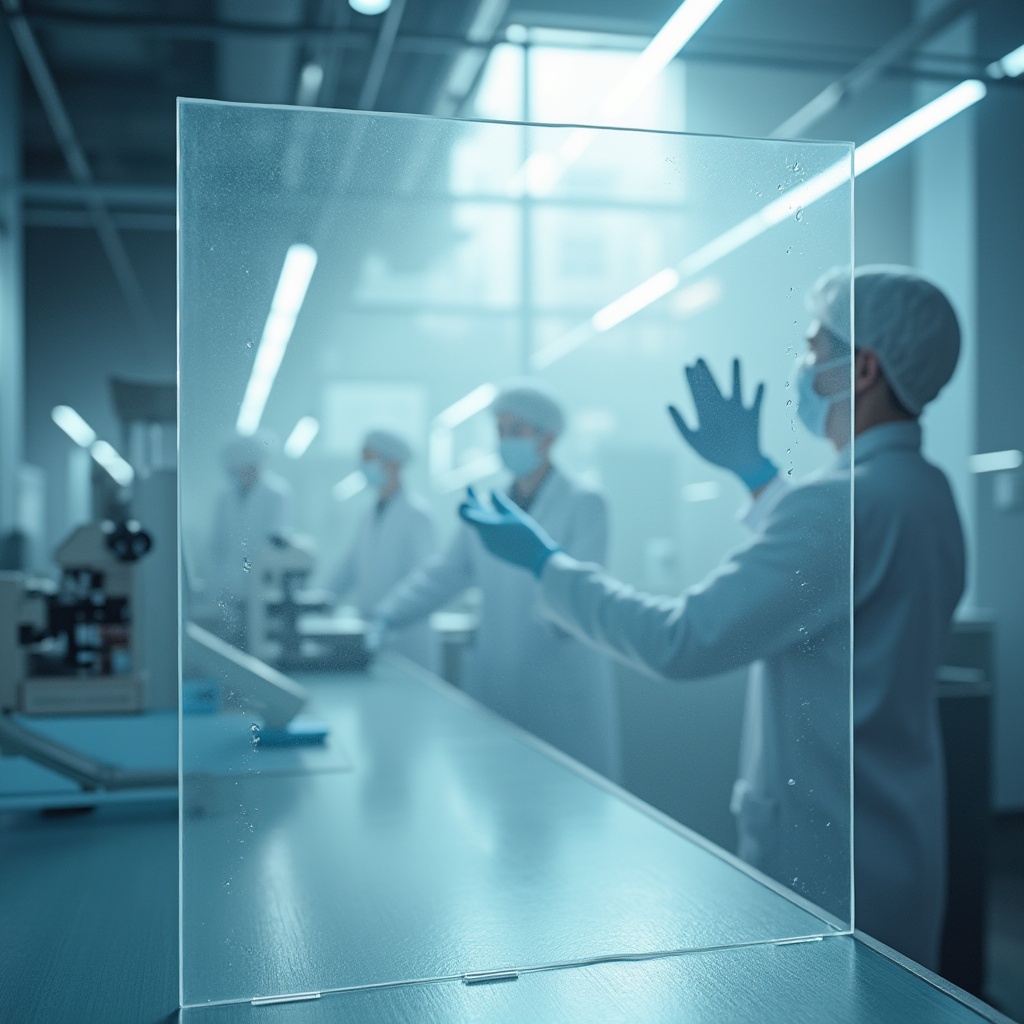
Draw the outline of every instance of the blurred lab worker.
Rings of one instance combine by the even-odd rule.
[[[941,290],[906,267],[863,267],[854,275],[855,329],[851,343],[849,274],[838,270],[819,281],[809,299],[814,319],[808,332],[809,351],[797,369],[798,413],[809,432],[829,439],[837,453],[832,466],[795,486],[786,486],[760,448],[758,419],[763,385],[750,408],[743,406],[736,363],[732,398],[723,398],[703,360],[686,370],[700,423],[692,429],[673,408],[675,423],[698,454],[740,476],[754,497],[746,518],[755,535],[704,581],[674,600],[647,597],[560,551],[555,540],[498,495],[492,511],[472,495],[461,511],[492,551],[534,572],[550,618],[606,651],[667,678],[689,679],[756,662],[748,694],[739,777],[733,795],[742,858],[821,903],[831,887],[826,875],[805,889],[804,870],[812,877],[829,846],[822,826],[845,819],[842,724],[849,595],[846,571],[850,471],[854,480],[854,853],[856,926],[926,966],[937,967],[944,909],[946,865],[945,786],[936,694],[937,671],[964,582],[964,540],[950,488],[942,472],[922,457],[919,415],[953,375],[961,340],[955,312]],[[846,870],[840,864],[832,891]]]
[[[289,510],[291,489],[287,482],[265,468],[276,441],[268,432],[259,431],[252,435],[235,435],[225,445],[222,452],[223,464],[230,482],[217,504],[209,551],[210,588],[215,596],[238,602],[246,600],[249,567],[274,537],[284,534],[290,526]]]
[[[468,693],[503,716],[607,776],[617,778],[619,762],[617,717],[611,667],[606,658],[549,620],[540,608],[540,588],[536,580],[488,552],[473,528],[461,523],[450,547],[385,598],[377,607],[377,619],[389,630],[418,621],[471,587],[479,587],[482,597],[478,630],[466,657],[465,688]],[[607,544],[607,508],[602,495],[575,484],[551,463],[551,450],[563,428],[563,412],[558,402],[543,384],[527,379],[510,383],[496,397],[490,409],[496,420],[501,461],[512,475],[509,500],[531,515],[567,551],[591,564],[603,562]]]
[[[364,439],[362,451],[362,470],[368,485],[376,494],[376,502],[359,525],[354,542],[326,586],[340,599],[351,594],[362,616],[369,617],[382,598],[411,573],[425,563],[435,549],[435,536],[428,506],[422,498],[409,492],[402,482],[402,470],[412,457],[412,450],[405,440],[389,430],[372,430]],[[385,647],[433,670],[435,659],[429,622],[425,619],[387,634]]]

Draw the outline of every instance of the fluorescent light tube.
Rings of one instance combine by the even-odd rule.
[[[986,95],[987,89],[984,83],[978,80],[966,80],[901,120],[856,149],[854,160],[854,174],[858,175],[871,168],[982,99]]]
[[[96,440],[90,447],[89,451],[95,461],[106,470],[109,475],[122,487],[130,486],[134,478],[134,471],[130,464],[107,442],[103,440]]]
[[[588,341],[598,333],[616,325],[610,322],[613,314],[625,312],[625,306],[615,309],[616,304],[625,300],[625,296],[605,307],[589,321],[579,325],[535,352],[531,358],[531,367],[535,372],[545,369]],[[687,318],[719,300],[722,291],[720,282],[716,278],[706,277],[681,290],[674,304],[674,311],[677,316]],[[638,298],[648,300],[641,305],[635,301],[630,317],[663,296],[653,286],[650,291]],[[594,320],[604,312],[609,327],[595,327]],[[660,275],[655,275],[631,293],[650,285]],[[617,322],[621,323],[628,316],[623,316]],[[671,279],[666,274],[665,284]]]
[[[713,277],[704,278],[681,290],[678,295],[673,301],[673,309],[676,314],[683,317],[688,317],[716,303],[722,295],[722,289],[720,281]]]
[[[322,66],[314,62],[309,62],[304,65],[301,71],[297,93],[296,102],[298,106],[312,106],[317,102],[324,78],[324,70]]]
[[[684,0],[647,46],[637,57],[625,75],[614,85],[601,104],[600,111],[605,118],[614,118],[630,107],[686,45],[724,0]],[[510,193],[517,198],[527,191],[536,196],[544,196],[551,192],[567,168],[584,154],[594,139],[594,133],[585,129],[574,129],[557,154],[534,154],[515,175],[510,186]],[[520,41],[528,41],[525,35]]]
[[[367,487],[367,479],[361,470],[356,470],[345,477],[334,486],[331,493],[335,499],[340,502],[346,501],[360,493]]]
[[[684,502],[691,503],[708,501],[717,499],[720,494],[720,485],[715,480],[684,485],[682,492]]]
[[[319,432],[320,426],[319,421],[311,416],[304,416],[296,424],[283,446],[283,451],[286,456],[293,459],[298,459],[305,453]]]
[[[317,262],[317,254],[310,245],[294,244],[288,249],[238,416],[236,428],[240,434],[251,435],[258,429],[268,398],[288,344]]]
[[[83,448],[88,448],[96,441],[96,433],[80,415],[77,411],[67,405],[58,405],[51,411],[51,417],[54,423],[61,429],[78,445]]]
[[[489,407],[498,393],[497,387],[489,382],[479,386],[444,410],[435,417],[435,424],[440,427],[451,429],[478,413]]]
[[[497,473],[502,469],[502,462],[497,454],[489,454],[480,457],[464,465],[448,471],[444,476],[440,489],[445,492],[449,493],[460,490],[479,480]]]
[[[608,330],[639,312],[676,288],[680,280],[678,272],[672,268],[665,268],[604,307],[592,316],[591,324],[595,331],[603,332]]]
[[[999,60],[991,64],[986,68],[986,72],[995,78],[1012,77],[1017,77],[1024,73],[1024,44],[1009,53]]]
[[[618,82],[601,107],[606,114],[614,115],[623,112],[644,92],[651,83],[678,54],[720,5],[723,0],[685,0],[678,8],[635,61],[623,79]]]
[[[699,273],[791,216],[799,217],[802,210],[849,181],[850,163],[843,159],[812,178],[793,187],[764,207],[686,257],[674,268],[666,268],[595,313],[588,324],[581,324],[537,353],[532,360],[535,369],[547,367],[590,339],[593,335],[610,329],[675,289],[681,281]],[[987,94],[985,84],[977,80],[967,80],[954,87],[855,149],[852,173],[859,175],[979,101]]]
[[[1024,453],[1018,450],[1007,450],[995,452],[972,455],[969,459],[969,465],[971,472],[976,473],[1007,471],[1019,468],[1024,464]]]

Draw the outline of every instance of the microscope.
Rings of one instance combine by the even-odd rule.
[[[119,523],[105,520],[78,526],[57,550],[56,560],[61,570],[60,582],[36,581],[21,573],[0,573],[0,710],[45,715],[125,713],[142,711],[145,703],[143,666],[137,622],[137,564],[152,548],[152,537],[134,519]]]
[[[324,591],[309,589],[309,579],[315,567],[315,552],[312,543],[300,537],[273,537],[253,558],[250,563],[246,604],[246,650],[261,660],[285,669],[300,670],[360,670],[366,668],[372,658],[364,643],[366,624],[358,620],[340,619],[332,614],[332,597]]]

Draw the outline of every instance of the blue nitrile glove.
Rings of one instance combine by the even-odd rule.
[[[752,493],[768,483],[779,473],[777,467],[761,452],[759,442],[759,415],[765,387],[763,382],[758,386],[752,405],[748,408],[743,405],[739,359],[733,359],[733,395],[727,399],[719,389],[705,361],[699,358],[693,366],[684,368],[698,417],[698,427],[694,430],[689,427],[676,407],[670,406],[669,411],[678,430],[696,453],[709,462],[735,473]]]
[[[466,501],[459,508],[460,517],[476,529],[487,549],[498,558],[528,570],[539,578],[545,564],[553,553],[562,550],[540,525],[501,492],[492,493],[493,509],[485,508],[473,488],[468,488]]]

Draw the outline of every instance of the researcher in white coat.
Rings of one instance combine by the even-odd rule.
[[[289,530],[291,489],[287,482],[266,468],[276,440],[267,432],[260,431],[252,435],[236,435],[223,446],[222,458],[230,483],[218,500],[209,547],[207,588],[215,598],[241,602],[246,600],[249,568],[273,537],[283,535]]]
[[[568,555],[521,511],[498,498],[492,511],[472,494],[462,511],[492,551],[535,573],[549,617],[601,649],[667,678],[689,679],[756,662],[745,719],[740,777],[733,792],[743,858],[828,909],[842,908],[848,791],[845,693],[849,600],[847,513],[851,470],[855,482],[853,596],[854,630],[854,785],[856,926],[928,967],[938,966],[946,877],[945,791],[936,692],[937,671],[964,581],[964,540],[950,488],[942,472],[921,457],[919,415],[953,374],[959,351],[959,329],[953,309],[939,288],[905,267],[866,267],[855,274],[856,330],[850,335],[848,274],[830,274],[812,291],[809,351],[797,373],[800,418],[812,433],[829,438],[838,453],[829,469],[796,486],[786,487],[760,448],[757,427],[762,388],[750,408],[742,406],[737,365],[732,399],[723,398],[702,361],[687,371],[701,424],[691,429],[674,409],[675,422],[698,453],[741,476],[755,498],[747,518],[755,535],[704,582],[675,599],[647,597]]]
[[[465,659],[465,690],[488,707],[598,771],[616,779],[619,769],[617,712],[610,664],[602,654],[575,638],[542,613],[538,581],[489,553],[473,529],[462,523],[448,549],[378,604],[377,619],[391,630],[420,620],[471,587],[479,587],[482,598],[478,630]],[[501,459],[512,475],[509,499],[528,512],[568,551],[582,560],[600,564],[606,556],[608,524],[606,503],[600,494],[575,484],[551,463],[551,450],[563,428],[563,412],[554,396],[540,383],[525,379],[502,388],[491,408],[496,421]]]
[[[362,615],[369,618],[380,601],[399,583],[424,564],[435,550],[435,534],[429,508],[424,500],[404,487],[402,476],[404,468],[412,458],[412,449],[404,439],[391,431],[373,430],[368,433],[363,443],[361,468],[368,485],[375,493],[376,501],[359,524],[354,542],[328,582],[326,587],[340,599],[350,596]],[[431,670],[436,666],[435,646],[428,620],[422,619],[403,628],[391,630],[386,637],[385,647]]]

